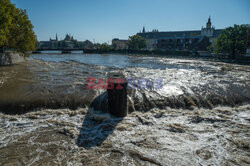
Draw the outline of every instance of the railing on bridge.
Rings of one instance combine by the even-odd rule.
[[[42,51],[61,51],[62,55],[64,53],[72,53],[72,51],[82,51],[82,54],[84,52],[82,48],[37,48],[36,51],[31,52],[34,53],[42,53]]]

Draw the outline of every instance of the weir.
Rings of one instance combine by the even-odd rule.
[[[164,86],[160,89],[138,89],[141,87],[134,87],[137,89],[128,93],[130,98],[123,98],[109,96],[109,103],[108,100],[108,93],[119,96],[120,91],[126,95],[126,91],[121,91],[116,89],[105,91],[106,94],[97,99],[104,99],[101,105],[93,104],[98,108],[94,109],[109,113],[108,106],[112,115],[116,115],[115,111],[124,110],[126,116],[126,111],[123,107],[129,107],[129,111],[134,112],[130,108],[130,99],[136,111],[145,112],[153,108],[157,108],[164,109],[165,107],[189,109],[200,108],[212,108],[219,105],[228,106],[232,107],[244,103],[249,103],[250,93],[249,82],[248,78],[250,69],[247,65],[243,65],[229,64],[217,62],[206,62],[199,60],[187,60],[160,58],[156,57],[150,58],[133,57],[121,55],[100,55],[96,54],[83,56],[79,55],[67,55],[53,56],[45,54],[35,54],[25,63],[20,63],[17,65],[0,67],[0,111],[9,114],[23,114],[34,110],[66,108],[75,109],[85,107],[89,107],[93,100],[105,90],[95,89],[87,89],[87,82],[86,78],[93,77],[104,80],[108,78],[121,78],[117,75],[109,76],[106,75],[112,71],[121,71],[125,73],[127,78],[143,79],[163,79]],[[118,64],[121,68],[114,67]],[[129,105],[125,104],[128,99]],[[118,95],[114,92],[118,91]]]

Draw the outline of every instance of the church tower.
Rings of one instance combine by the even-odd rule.
[[[56,41],[58,41],[57,32],[56,34]]]
[[[210,15],[207,23],[206,28],[209,29],[211,28],[211,20]]]
[[[201,30],[201,35],[203,36],[212,37],[215,29],[212,25],[210,16],[209,15],[208,21],[205,28],[203,26]]]
[[[145,31],[145,27],[143,26],[142,34],[143,33],[147,32]]]

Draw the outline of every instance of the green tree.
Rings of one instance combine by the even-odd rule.
[[[139,50],[143,48],[146,48],[147,46],[146,39],[138,35],[133,35],[135,36],[130,36],[128,42],[128,48],[132,50]]]
[[[36,39],[36,37],[33,31],[33,26],[30,21],[25,10],[20,9],[16,8],[14,4],[11,4],[10,0],[0,0],[0,48],[12,48],[18,51],[18,52],[27,53],[27,51],[31,51],[35,49]]]
[[[109,46],[107,43],[103,43],[102,45],[101,43],[99,50],[103,52],[107,52],[111,50],[110,44]]]
[[[8,45],[8,42],[7,37],[10,33],[10,29],[13,19],[13,17],[11,17],[10,12],[13,8],[13,4],[12,6],[9,0],[1,0],[0,3],[0,47],[2,47]]]
[[[239,55],[245,53],[246,49],[247,31],[247,27],[244,25],[234,25],[234,27],[229,27],[222,31],[222,32],[219,36],[214,46],[215,48],[215,52],[218,53],[223,53],[230,54],[231,56],[231,58],[235,59],[237,55]]]
[[[38,41],[36,41],[35,47],[38,48],[40,47],[41,43]]]
[[[116,43],[113,43],[112,46],[113,49],[117,49],[117,47],[118,47]]]

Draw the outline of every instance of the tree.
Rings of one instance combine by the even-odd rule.
[[[197,43],[192,45],[191,48],[194,48],[195,50],[204,51],[209,51],[210,42],[208,37],[206,35],[201,41]]]
[[[244,25],[234,25],[234,27],[229,27],[222,31],[222,32],[219,36],[214,46],[215,48],[215,52],[218,53],[223,53],[230,54],[231,56],[231,58],[235,59],[237,55],[239,55],[245,53],[246,49],[247,31],[247,27]]]
[[[10,12],[13,8],[13,7],[10,2],[9,0],[1,0],[0,3],[0,47],[2,47],[8,44],[7,36],[10,34],[10,30],[9,28],[11,25],[12,20],[13,22],[13,17],[10,16]]]
[[[102,45],[101,43],[99,50],[103,52],[107,52],[111,50],[110,44],[109,46],[107,43],[103,43]]]
[[[38,48],[40,47],[41,43],[38,41],[36,41],[35,47]]]
[[[112,46],[113,49],[117,49],[118,47],[119,46],[115,43],[113,43]]]
[[[130,36],[128,42],[128,48],[132,50],[139,50],[143,48],[146,48],[147,46],[146,39],[138,35],[133,35],[135,36]]]
[[[27,51],[31,51],[35,49],[36,39],[36,37],[33,31],[33,26],[30,21],[27,15],[26,10],[24,10],[16,8],[14,4],[11,4],[10,0],[0,0],[0,48],[6,48],[4,47],[12,48],[18,51],[23,53],[27,53]]]

